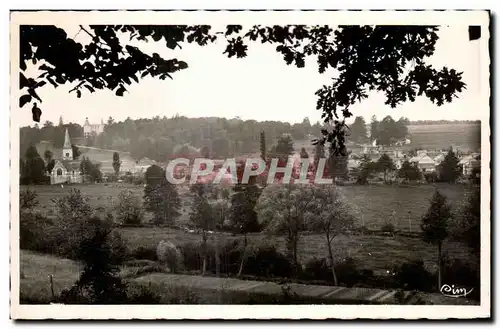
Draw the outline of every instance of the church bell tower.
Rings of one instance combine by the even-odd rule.
[[[73,160],[73,153],[69,135],[68,130],[67,128],[65,132],[65,137],[64,141],[62,157],[63,160]]]

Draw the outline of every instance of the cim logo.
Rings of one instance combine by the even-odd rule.
[[[441,287],[440,292],[445,296],[455,298],[461,297],[465,297],[470,294],[473,290],[473,288],[471,288],[468,292],[466,288],[461,287],[457,287],[454,285],[448,285],[446,284]]]

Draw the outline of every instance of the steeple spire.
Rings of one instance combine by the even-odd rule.
[[[88,119],[88,117],[86,117],[84,125],[87,126],[89,126],[90,125]]]
[[[71,149],[71,145],[68,129],[66,129],[65,133],[65,137],[64,142],[63,149]]]

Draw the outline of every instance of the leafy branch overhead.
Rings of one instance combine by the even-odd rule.
[[[67,35],[64,30],[53,26],[20,26],[20,89],[27,91],[19,99],[20,108],[35,100],[42,101],[35,90],[49,83],[55,87],[68,83],[75,85],[70,91],[81,97],[83,89],[93,94],[97,88],[113,90],[117,96],[123,96],[128,86],[149,75],[161,79],[172,78],[172,74],[188,67],[187,63],[177,59],[166,59],[155,53],[150,56],[134,46],[123,44],[124,36],[131,40],[162,42],[170,49],[175,49],[186,42],[204,46],[219,39],[226,43],[224,54],[229,57],[243,58],[247,56],[248,44],[252,42],[275,44],[287,65],[294,65],[300,68],[305,66],[307,57],[315,57],[319,73],[335,72],[330,84],[321,86],[316,92],[317,100],[316,109],[321,110],[324,122],[332,125],[332,129],[323,131],[323,138],[316,142],[329,142],[335,152],[344,152],[345,119],[353,115],[350,109],[352,105],[367,98],[370,91],[379,91],[385,95],[386,104],[395,107],[406,101],[414,101],[417,96],[424,96],[439,106],[451,100],[465,88],[461,72],[444,67],[437,69],[425,63],[426,58],[433,55],[438,37],[438,27],[430,26],[341,26],[334,28],[327,26],[253,26],[249,30],[237,25],[228,25],[224,32],[214,32],[210,26],[156,25],[130,25],[80,27],[79,33],[86,33],[92,40],[87,44],[83,45]],[[29,63],[35,64],[42,62],[38,69],[43,72],[36,78],[23,75]]]

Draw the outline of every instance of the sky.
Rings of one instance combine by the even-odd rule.
[[[320,120],[321,111],[315,109],[316,101],[315,91],[332,80],[333,72],[319,73],[315,59],[307,59],[305,68],[288,67],[273,45],[250,44],[247,57],[242,59],[230,58],[222,54],[225,48],[223,41],[203,47],[196,45],[183,44],[182,49],[170,50],[162,42],[137,42],[131,43],[150,55],[155,51],[165,58],[175,58],[188,62],[189,68],[173,74],[173,80],[161,80],[148,77],[130,86],[123,97],[116,97],[113,91],[104,90],[91,94],[85,91],[79,100],[74,93],[67,93],[72,87],[68,84],[55,88],[48,84],[37,91],[43,102],[38,106],[43,110],[42,121],[48,120],[57,123],[61,115],[64,122],[84,123],[86,116],[92,124],[111,117],[120,122],[128,117],[132,119],[181,115],[192,117],[213,116],[231,118],[238,116],[243,119],[288,121],[292,123],[301,122],[306,116],[313,122]],[[403,116],[412,120],[479,120],[485,111],[474,111],[480,95],[479,42],[468,40],[468,29],[466,25],[440,27],[435,54],[425,61],[438,69],[446,66],[463,72],[463,80],[468,87],[451,103],[438,107],[422,96],[412,103],[408,102],[393,109],[384,104],[384,95],[374,92],[365,100],[352,107],[353,116],[363,116],[368,123],[373,114],[379,119],[389,114],[396,119]],[[78,42],[87,43],[90,38],[75,25],[59,26]],[[20,113],[21,125],[32,125],[30,106],[25,106]],[[34,68],[26,73],[37,75]]]

